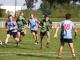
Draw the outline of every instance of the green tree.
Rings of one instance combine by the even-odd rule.
[[[34,7],[34,3],[38,2],[38,0],[25,0],[27,8],[31,11],[29,12],[32,12],[32,8]]]
[[[43,14],[45,15],[46,14],[50,14],[51,13],[50,8],[51,8],[49,2],[47,1],[43,1],[42,5],[41,3],[41,8],[40,8]]]
[[[69,4],[71,0],[57,0],[57,3],[61,4],[68,3]]]
[[[64,3],[71,3],[69,2],[73,0],[43,0],[41,1],[44,3],[46,1],[50,4],[50,8],[51,6],[52,8],[53,4],[57,3],[60,4],[64,4],[62,3],[66,4]]]
[[[60,5],[64,6],[62,5],[66,3],[69,4],[71,0],[42,0],[41,9],[44,15],[46,13],[47,14],[51,14],[51,10],[56,7],[56,5],[60,4]]]

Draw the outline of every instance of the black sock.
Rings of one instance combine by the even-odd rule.
[[[18,47],[18,42],[16,42],[16,43]]]

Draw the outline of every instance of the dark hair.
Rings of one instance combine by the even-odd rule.
[[[8,15],[8,18],[12,16],[13,15]]]
[[[65,16],[66,19],[70,19],[71,18],[71,14],[67,13]]]
[[[44,18],[49,17],[48,15],[44,15]]]

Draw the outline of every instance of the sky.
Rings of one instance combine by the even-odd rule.
[[[1,8],[6,9],[8,11],[13,11],[14,13],[15,9],[15,0],[0,0],[0,4],[4,5],[2,6],[1,7]],[[25,2],[25,0],[16,0],[17,2],[16,10],[19,10],[27,8],[25,7],[27,6],[23,6]],[[34,5],[36,5],[34,9],[38,9],[40,7],[41,1],[42,0],[38,0],[38,2]]]

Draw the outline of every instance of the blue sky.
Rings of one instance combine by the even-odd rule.
[[[15,0],[0,0],[0,4],[4,5],[2,7],[2,8],[12,11],[14,11],[15,7]],[[25,4],[25,0],[16,0],[17,2],[17,9],[15,10],[20,10],[21,8],[24,9],[25,9],[26,6],[23,6],[24,2]],[[42,0],[38,0],[39,1],[35,4],[35,6],[36,4],[35,9],[38,9],[40,7],[41,1]]]

